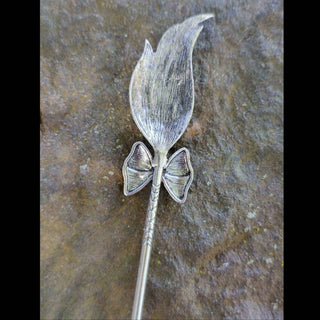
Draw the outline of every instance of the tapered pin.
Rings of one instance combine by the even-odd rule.
[[[167,159],[168,152],[185,131],[192,115],[194,103],[194,87],[192,65],[192,53],[194,45],[203,27],[202,22],[212,17],[212,14],[202,14],[188,18],[184,21],[169,28],[163,35],[154,52],[150,44],[146,39],[143,53],[136,66],[131,78],[129,93],[131,112],[136,125],[153,148],[154,153],[153,158],[147,147],[141,142],[135,142],[123,165],[124,187],[124,195],[131,195],[139,191],[152,180],[152,185],[146,219],[132,314],[132,320],[141,319],[155,222],[161,183],[162,182],[170,195],[175,201],[182,203],[186,201],[188,190],[193,179],[193,169],[191,165],[189,151],[185,148],[181,148]]]

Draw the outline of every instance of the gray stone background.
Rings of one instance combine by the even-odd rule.
[[[128,95],[130,76],[143,50],[145,37],[155,48],[163,33],[172,25],[198,13],[214,13],[215,17],[206,22],[193,51],[195,91],[194,113],[188,128],[171,153],[184,146],[189,149],[195,174],[186,203],[181,205],[173,201],[162,186],[144,307],[144,319],[283,319],[283,313],[283,31],[283,3],[279,0],[199,1],[142,1],[40,0],[41,95],[40,172],[41,319],[130,319],[150,185],[132,197],[123,196],[122,164],[135,141],[144,141],[131,116]]]

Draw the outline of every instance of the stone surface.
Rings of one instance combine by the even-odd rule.
[[[207,21],[196,43],[193,54],[195,93],[194,113],[186,132],[170,152],[186,147],[190,150],[194,177],[186,203],[182,205],[174,202],[162,186],[144,307],[144,319],[283,319],[283,194],[282,190],[283,122],[283,4],[280,0],[220,1],[82,1],[42,0],[40,9],[41,19],[41,153],[40,157],[41,217],[41,319],[130,319],[133,300],[145,217],[151,184],[130,198],[123,195],[122,165],[134,142],[140,140],[145,143],[130,114],[128,91],[131,74],[143,50],[145,37],[155,47],[163,34],[170,26],[198,13],[215,13],[215,18]]]

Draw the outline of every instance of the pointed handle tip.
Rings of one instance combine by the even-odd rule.
[[[200,23],[204,21],[214,17],[214,14],[212,13],[207,13],[203,14],[200,14],[196,16],[190,18],[194,18],[196,17],[201,21],[197,22]]]
[[[214,17],[214,14],[212,13],[203,13],[205,14],[200,14],[192,16],[183,21],[181,24],[183,24],[191,28],[197,26],[206,20],[207,20]]]
[[[213,18],[214,16],[214,14],[213,13],[209,13],[207,14],[203,14],[204,18],[204,20],[206,20],[210,18]]]

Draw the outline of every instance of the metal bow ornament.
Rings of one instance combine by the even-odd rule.
[[[203,27],[202,22],[212,17],[212,14],[201,14],[189,18],[182,23],[174,25],[165,32],[154,52],[149,42],[145,40],[144,51],[135,68],[131,78],[129,93],[131,112],[136,125],[153,148],[154,154],[153,158],[147,147],[141,142],[135,142],[123,165],[124,187],[124,195],[131,195],[139,191],[152,180],[152,185],[145,226],[135,295],[132,315],[132,319],[141,319],[144,296],[151,250],[154,226],[161,183],[162,182],[172,198],[179,203],[185,202],[190,185],[193,179],[193,170],[191,165],[189,151],[185,148],[181,148],[167,159],[168,152],[185,131],[192,115],[194,103],[194,87],[192,65],[192,53],[194,45]]]

